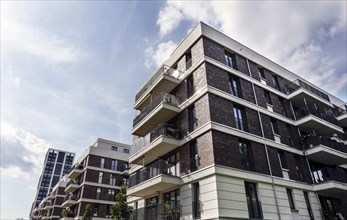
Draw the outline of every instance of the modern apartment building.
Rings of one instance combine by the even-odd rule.
[[[59,181],[63,176],[69,172],[74,161],[75,153],[73,153],[56,149],[48,149],[45,158],[43,165],[43,169],[40,177],[38,182],[37,189],[34,202],[33,202],[30,214],[30,218],[34,217],[33,216],[33,211],[47,195],[51,192],[53,188]]]
[[[130,171],[129,183],[127,192],[129,204],[134,207],[133,219],[308,219],[347,219],[347,121],[346,102],[341,100],[225,35],[200,22],[188,35],[138,92],[135,98],[136,117],[133,121],[132,133],[134,137],[129,162],[133,165]]]
[[[71,210],[69,216],[79,220],[83,215],[86,205],[89,204],[92,206],[93,210],[94,219],[102,220],[111,218],[110,210],[110,206],[115,203],[115,196],[118,192],[122,184],[127,184],[129,164],[128,165],[128,160],[130,153],[130,145],[128,145],[104,139],[98,138],[94,144],[87,149],[79,159],[78,159],[68,175],[70,179],[65,189],[65,197],[62,206]]]
[[[69,180],[69,179],[66,174],[53,188],[52,192],[47,195],[40,203],[37,208],[34,209],[33,219],[38,220],[57,220],[61,218],[62,212],[62,204],[65,197],[65,187]]]

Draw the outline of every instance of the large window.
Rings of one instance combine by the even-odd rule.
[[[293,195],[293,190],[288,188],[286,188],[287,195],[290,207],[292,210],[295,210],[295,205]]]
[[[197,170],[199,163],[199,159],[197,146],[197,142],[195,140],[190,142],[190,168],[191,172],[193,172]]]
[[[245,125],[246,120],[245,115],[245,111],[242,107],[238,106],[234,106],[233,110],[234,112],[234,116],[236,125],[235,125],[237,129],[245,131],[247,130],[246,123]]]
[[[108,189],[107,199],[110,201],[114,201],[115,199],[115,190],[113,189]]]
[[[112,160],[111,163],[111,168],[112,170],[116,170],[118,165],[118,161],[116,160]]]
[[[98,183],[100,183],[101,184],[103,180],[103,172],[99,172]]]
[[[110,174],[110,185],[116,185],[116,174]]]
[[[194,105],[193,105],[189,107],[188,110],[188,118],[189,128],[189,132],[191,132],[195,130],[197,122],[196,124],[196,113]]]
[[[201,218],[200,200],[200,189],[198,181],[197,183],[192,183],[193,195],[193,217],[194,219]]]
[[[231,90],[231,94],[240,98],[242,98],[242,96],[240,82],[239,78],[234,77],[230,77],[229,80]]]
[[[295,154],[296,168],[297,174],[302,182],[304,179],[303,177],[302,170],[301,160],[300,156],[296,155]]]
[[[256,184],[255,183],[245,182],[245,186],[246,196],[248,208],[249,216],[250,218],[261,219],[262,217],[261,209],[259,200],[258,199]]]
[[[105,158],[101,158],[100,163],[100,168],[105,168]]]
[[[308,192],[304,192],[306,191],[303,192],[307,208],[308,212],[309,212],[310,220],[314,220],[314,218],[311,206],[309,199],[309,197]]]
[[[278,150],[278,155],[281,167],[284,169],[288,169],[288,168],[284,152],[280,150]]]
[[[236,55],[229,52],[225,51],[225,59],[226,65],[227,65],[232,68],[237,69],[236,61],[235,56]]]
[[[272,75],[273,83],[275,88],[280,91],[280,88],[278,79],[277,75],[272,74],[274,75]]]
[[[101,199],[101,188],[97,188],[96,195],[96,199],[99,200]]]
[[[251,149],[248,143],[243,141],[239,141],[239,150],[241,158],[241,164],[243,168],[247,170],[251,170],[253,169],[251,157]]]

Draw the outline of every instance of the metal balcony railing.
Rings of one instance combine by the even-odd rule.
[[[323,168],[318,170],[314,170],[312,171],[312,175],[314,179],[315,183],[320,183],[330,181],[335,181],[345,183],[347,183],[347,174],[342,168],[336,167],[335,168],[329,167],[325,167]]]
[[[342,152],[347,153],[347,147],[344,143],[340,142],[339,142],[332,137],[320,136],[322,135],[309,134],[311,135],[308,135],[303,138],[303,142],[306,149],[309,149],[319,145],[323,145],[331,148]]]
[[[295,110],[296,119],[298,120],[311,114],[312,115],[316,116],[320,118],[333,124],[337,124],[338,121],[337,120],[332,114],[327,113],[323,111],[318,110],[312,107],[304,106],[306,107],[300,108]]]
[[[160,136],[168,137],[170,138],[179,139],[181,138],[181,134],[180,129],[179,129],[174,126],[170,124],[161,124],[152,131],[147,135],[144,137],[140,138],[137,142],[132,145],[131,150],[131,156],[135,155],[138,152],[144,148]]]
[[[133,127],[134,127],[154,109],[160,104],[163,103],[168,104],[174,106],[178,106],[179,104],[178,98],[170,94],[164,93],[162,93],[152,101],[149,105],[145,107],[141,113],[133,120]]]
[[[161,66],[157,71],[147,82],[136,95],[135,98],[135,102],[148,90],[161,75],[164,75],[172,77],[176,79],[180,79],[179,78],[182,74],[183,73],[178,70],[174,69],[164,65],[165,66]]]
[[[347,108],[347,106],[343,106],[345,105],[342,106],[333,108],[332,110],[331,108],[331,111],[335,117],[337,117],[341,115],[347,114],[347,110],[344,108]]]
[[[302,88],[310,92],[311,93],[316,95],[328,101],[330,101],[329,96],[326,94],[313,87],[302,81],[298,79],[285,86],[286,90],[286,94],[288,94],[288,95],[294,92],[300,88]]]
[[[159,220],[179,220],[181,216],[181,206],[180,204],[170,203],[160,203],[158,204],[153,204],[146,207],[133,210],[130,220],[152,220],[154,219]]]
[[[129,188],[139,184],[148,180],[154,177],[158,176],[162,174],[166,174],[172,176],[177,176],[180,174],[178,173],[172,173],[170,169],[172,167],[176,165],[177,164],[170,164],[166,161],[164,160],[160,160],[146,167],[135,173],[130,176],[128,182],[128,186]]]

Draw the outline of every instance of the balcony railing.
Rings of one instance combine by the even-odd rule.
[[[318,90],[304,82],[298,79],[299,80],[296,80],[287,85],[286,86],[286,92],[288,95],[294,92],[300,88],[302,88],[328,101],[330,101],[329,96],[326,94]]]
[[[177,176],[180,174],[177,172],[172,172],[171,168],[175,166],[177,164],[169,164],[168,161],[163,160],[159,160],[151,165],[146,167],[139,171],[131,175],[129,178],[128,186],[129,188],[139,184],[148,180],[154,177],[158,176],[162,174],[166,174],[172,176]]]
[[[154,109],[160,104],[162,103],[172,105],[174,106],[178,106],[179,103],[178,98],[170,94],[164,93],[162,93],[157,97],[147,106],[144,109],[133,121],[133,127],[134,127]]]
[[[323,111],[318,110],[312,107],[304,106],[306,107],[300,108],[295,110],[296,119],[298,120],[311,114],[312,115],[316,116],[320,118],[333,124],[337,124],[338,122],[336,118],[334,116],[327,113]]]
[[[175,69],[171,68],[167,66],[161,66],[157,71],[148,81],[136,95],[135,98],[135,102],[146,92],[161,75],[164,75],[172,77],[178,79],[182,74],[183,73]]]
[[[329,137],[311,134],[311,135],[306,136],[303,140],[305,148],[308,149],[312,148],[319,145],[323,145],[331,148],[342,152],[347,153],[347,147],[344,143],[340,142],[339,142],[332,137]]]
[[[76,195],[70,194],[66,194],[64,198],[64,202],[70,200],[77,201],[78,200],[78,196]]]
[[[146,207],[133,210],[130,220],[152,220],[154,219],[159,220],[179,220],[181,216],[181,205],[177,204],[163,203],[165,204],[159,203],[161,204],[153,204]]]
[[[331,110],[331,111],[335,117],[337,117],[341,115],[347,114],[347,110],[343,109],[346,108],[347,108],[347,106],[339,106],[341,107],[336,107],[332,109]]]
[[[347,174],[343,169],[338,167],[334,168],[330,167],[326,167],[319,170],[312,171],[312,175],[314,179],[315,183],[320,183],[330,181],[336,181],[344,183],[347,183]]]
[[[73,171],[75,169],[79,170],[83,170],[84,166],[81,164],[74,164],[76,165],[72,166],[69,172],[69,173]]]
[[[180,129],[179,129],[174,126],[170,124],[161,124],[152,131],[147,135],[146,136],[139,139],[136,143],[132,145],[131,150],[131,156],[134,155],[141,150],[154,141],[154,140],[160,136],[162,136],[171,138],[175,139],[179,139],[181,138],[181,134]]]

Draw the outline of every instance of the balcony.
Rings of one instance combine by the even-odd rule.
[[[50,201],[54,199],[55,198],[55,194],[51,193],[46,197],[47,201]]]
[[[143,110],[133,121],[133,127],[132,134],[140,136],[144,136],[154,129],[157,125],[166,122],[172,118],[180,111],[178,99],[174,96],[166,93],[162,93],[157,97],[147,106]]]
[[[333,197],[341,197],[345,196],[346,199],[347,197],[347,173],[341,168],[337,167],[337,168],[326,167],[319,170],[316,170],[312,172],[312,176],[313,176],[315,182],[314,189],[318,194]]]
[[[288,96],[288,99],[290,99],[294,105],[299,106],[304,104],[304,100],[307,102],[305,103],[310,105],[314,103],[319,106],[317,107],[324,108],[328,108],[328,109],[332,108],[332,104],[330,102],[329,96],[326,94],[318,90],[304,82],[300,80],[296,80],[291,83],[287,85],[286,86],[286,91],[285,91]]]
[[[173,204],[167,203],[163,204],[159,203],[160,204],[152,204],[142,208],[136,209],[134,209],[131,215],[131,220],[151,220],[155,219],[160,220],[179,220],[181,216],[181,208],[180,204]]]
[[[333,114],[336,118],[338,121],[340,126],[345,127],[347,127],[347,107],[345,104],[344,106],[336,107],[331,110]]]
[[[136,95],[135,100],[135,106],[133,106],[137,109],[142,109],[149,104],[150,100],[149,97],[150,99],[149,92],[153,98],[154,97],[159,96],[161,92],[169,92],[180,83],[179,77],[182,75],[182,72],[167,66],[161,66],[157,71],[142,88]]]
[[[308,159],[324,164],[329,165],[341,165],[347,163],[347,146],[341,141],[335,137],[326,137],[318,135],[307,135],[303,141],[305,146],[306,152]]]
[[[66,194],[65,198],[64,199],[64,203],[63,201],[62,205],[65,209],[65,207],[70,207],[76,204],[78,199],[79,198],[75,195],[70,194]]]
[[[343,133],[343,129],[337,125],[338,123],[337,119],[331,114],[324,112],[326,111],[319,110],[315,108],[307,106],[303,106],[305,107],[299,108],[294,110],[296,118],[296,125],[300,127],[301,130],[310,133],[314,130],[318,133],[325,135],[329,135],[336,132]]]
[[[70,180],[67,184],[66,189],[65,187],[65,192],[71,193],[78,189],[79,187],[80,189],[80,184],[82,183],[78,180]]]
[[[44,206],[44,210],[49,210],[53,208],[52,204],[50,203],[49,203]]]
[[[171,188],[175,186],[179,186],[181,183],[181,179],[178,177],[180,172],[180,164],[178,163],[174,164],[170,164],[166,161],[160,160],[153,164],[144,168],[141,170],[131,175],[129,179],[127,194],[129,196],[135,196],[144,197],[149,195],[154,194],[158,191],[164,191]]]
[[[159,157],[168,153],[174,149],[179,146],[179,139],[181,138],[181,134],[180,130],[176,128],[173,125],[165,124],[160,125],[144,137],[139,139],[131,148],[131,155],[128,162],[135,164],[146,165],[159,158]]]
[[[75,164],[72,168],[68,175],[68,178],[73,179],[77,178],[83,171],[84,166],[80,164]]]

